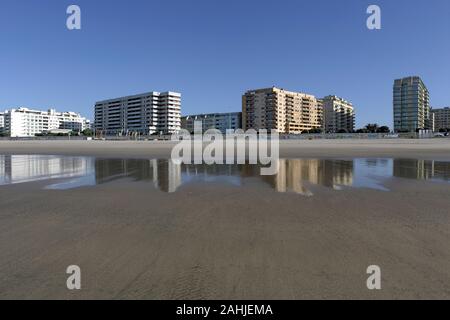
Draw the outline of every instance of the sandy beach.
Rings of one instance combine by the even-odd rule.
[[[46,190],[44,181],[4,186],[0,186],[0,299],[341,299],[450,299],[450,184],[397,178],[388,182],[389,191],[347,188],[340,191],[314,186],[314,196],[306,197],[290,193],[276,193],[268,186],[250,183],[241,187],[216,183],[192,184],[180,187],[176,193],[164,193],[147,183],[124,180],[102,185],[64,190]],[[404,157],[450,159],[450,140],[410,141],[290,141],[281,143],[282,157]],[[0,154],[50,154],[161,158],[170,154],[170,143],[128,142],[9,142],[1,141]],[[82,290],[69,292],[66,287],[66,267],[77,264],[82,270]],[[366,286],[366,267],[377,264],[382,269],[382,291],[369,291]]]
[[[408,140],[404,139],[382,140],[316,140],[312,141],[304,140],[280,140],[280,158],[296,158],[307,157],[311,158],[342,157],[408,157],[421,159],[450,160],[450,139],[445,138],[441,139]],[[87,156],[169,158],[173,146],[177,143],[161,141],[44,141],[0,141],[0,154],[41,154]]]

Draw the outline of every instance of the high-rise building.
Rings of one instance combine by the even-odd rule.
[[[150,92],[141,94],[100,101],[95,104],[95,117],[94,128],[97,132],[108,135],[127,135],[131,133],[137,133],[145,135],[158,134],[170,134],[179,131],[181,127],[181,94],[173,92],[166,92],[162,93],[156,92]]]
[[[322,109],[317,99],[312,95],[296,92],[292,92],[274,87],[272,88],[260,89],[248,91],[242,96],[242,121],[244,130],[251,129],[259,130],[260,129],[275,130],[280,133],[293,134],[298,134],[312,130],[320,130],[322,126]]]
[[[90,127],[90,121],[77,113],[71,112],[58,112],[53,109],[46,111],[33,110],[26,108],[20,108],[18,109],[7,110],[4,115],[4,132],[12,137],[32,137],[38,134],[49,132],[56,129],[64,129],[76,132],[81,132]]]
[[[192,115],[186,116],[181,118],[181,127],[192,133],[194,132],[194,123],[197,121],[201,122],[203,131],[210,129],[216,129],[220,131],[225,134],[227,130],[233,130],[242,129],[242,112],[233,112],[231,113],[220,113],[204,114]]]
[[[355,123],[355,112],[352,103],[345,100],[336,96],[331,95],[321,99],[322,103],[324,124],[324,131],[327,133],[338,133],[343,132],[350,133],[354,131]]]
[[[435,129],[436,131],[443,130],[450,130],[450,107],[444,107],[446,108],[434,109],[434,107],[431,111],[434,116],[434,123]]]
[[[320,127],[314,130],[317,132],[324,132],[324,114],[323,103],[323,99],[321,99],[317,98],[317,102],[318,118],[317,116],[318,122]]]
[[[420,77],[414,76],[395,80],[393,91],[394,126],[395,132],[414,132],[420,129],[432,129],[433,126],[430,109],[430,102],[429,91],[423,82]]]

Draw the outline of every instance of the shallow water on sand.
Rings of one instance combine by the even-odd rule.
[[[0,155],[0,185],[6,185],[44,180],[49,181],[45,188],[63,190],[87,186],[93,186],[123,179],[148,182],[164,192],[175,193],[180,186],[192,183],[218,183],[239,186],[243,185],[252,178],[259,184],[268,185],[278,192],[291,192],[309,196],[313,195],[311,186],[316,185],[339,190],[346,187],[375,189],[389,191],[385,184],[391,178],[403,178],[441,182],[450,182],[450,162],[410,159],[375,158],[339,159],[279,159],[279,170],[276,176],[260,176],[260,166],[247,164],[237,165],[194,165],[176,164],[169,160],[147,159],[111,159],[88,157],[33,155]],[[52,179],[59,179],[55,183]]]

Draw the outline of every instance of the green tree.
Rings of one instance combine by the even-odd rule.
[[[387,126],[382,126],[378,128],[376,132],[379,133],[388,133],[390,132],[390,128]]]
[[[376,133],[379,128],[379,125],[375,123],[371,124],[370,123],[366,125],[365,128],[366,129],[368,133]]]
[[[88,137],[92,137],[94,133],[93,130],[89,129],[86,129],[82,131],[82,133],[83,135]]]

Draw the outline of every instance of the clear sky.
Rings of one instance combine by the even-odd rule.
[[[182,114],[206,112],[235,111],[241,110],[241,96],[246,90],[275,85],[284,89],[309,93],[321,97],[333,93],[353,102],[357,110],[357,127],[370,122],[392,125],[392,85],[395,78],[412,75],[420,75],[429,88],[433,107],[450,106],[450,0],[270,0],[70,0],[0,0],[0,110],[21,106],[43,109],[53,107],[62,111],[76,111],[92,118],[94,101],[150,91],[177,91],[183,94]],[[70,32],[66,27],[66,10],[69,4],[78,4],[82,11],[82,30]],[[371,4],[380,5],[382,12],[382,30],[371,31],[366,28],[366,9]]]

